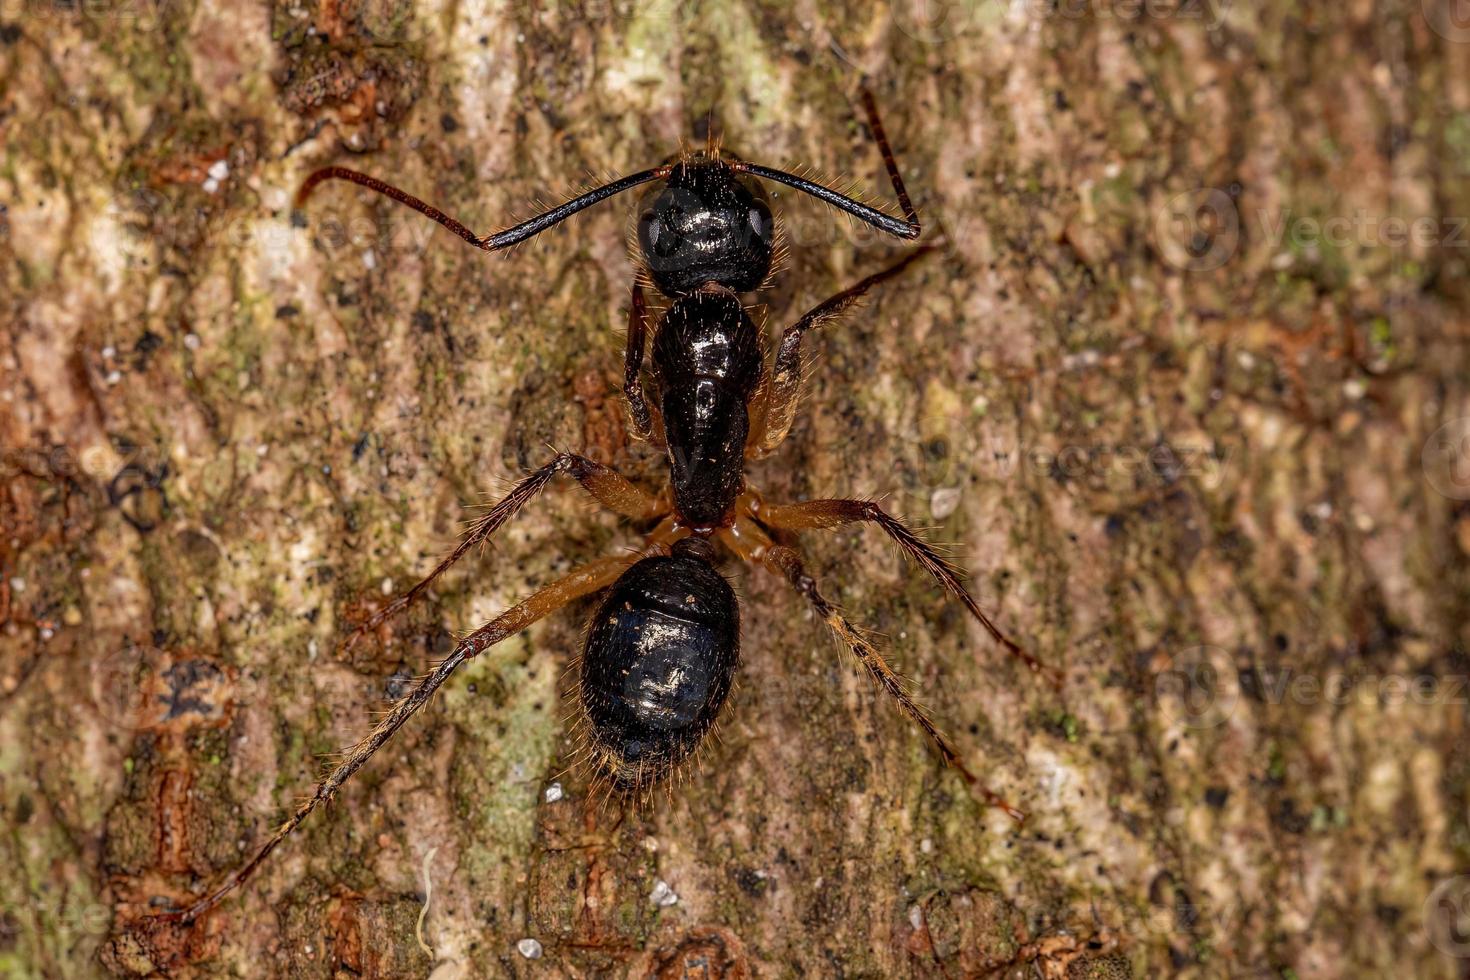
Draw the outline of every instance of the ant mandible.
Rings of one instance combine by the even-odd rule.
[[[868,499],[823,499],[783,505],[769,504],[744,479],[745,460],[767,456],[786,439],[802,385],[803,335],[842,314],[873,286],[896,275],[935,247],[920,248],[811,309],[783,333],[768,376],[762,335],[737,296],[761,286],[769,276],[778,238],[769,201],[753,177],[776,181],[823,200],[886,233],[913,240],[921,231],[870,93],[863,89],[862,104],[904,216],[901,220],[793,174],[721,156],[714,148],[611,182],[502,232],[483,237],[410,194],[356,171],[331,166],[310,174],[297,196],[298,207],[323,180],[346,179],[418,210],[488,252],[519,243],[593,204],[637,185],[658,181],[641,203],[636,239],[647,278],[671,301],[652,340],[652,399],[642,389],[648,313],[640,283],[633,286],[625,360],[625,390],[634,435],[668,453],[670,489],[655,495],[636,487],[610,467],[573,453],[561,453],[522,481],[470,528],[460,543],[426,578],[357,626],[347,645],[407,606],[471,549],[486,541],[559,475],[572,476],[602,507],[635,521],[658,520],[638,552],[586,563],[470,633],[347,754],[253,857],[205,898],[170,915],[193,921],[246,881],[277,846],[372,757],[463,663],[579,598],[608,589],[592,621],[580,660],[579,696],[586,747],[595,773],[620,790],[637,792],[663,780],[701,745],[727,699],[739,660],[739,608],[733,589],[716,567],[715,543],[787,581],[972,787],[1019,821],[1023,815],[980,783],[909,693],[881,653],[822,595],[798,552],[778,535],[861,522],[873,523],[962,604],[996,641],[1036,671],[1041,664],[996,628],[963,585],[957,570],[905,524]]]

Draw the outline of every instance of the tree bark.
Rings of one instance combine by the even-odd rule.
[[[1466,343],[1470,40],[1449,3],[947,4],[592,3],[535,11],[487,5],[119,3],[0,5],[0,268],[4,277],[0,497],[0,971],[9,976],[1179,976],[1467,976],[1470,757],[1464,750],[1470,608],[1470,363]],[[792,438],[748,477],[771,500],[870,495],[954,548],[985,611],[1066,679],[1059,692],[1023,669],[874,530],[804,535],[810,569],[854,621],[872,629],[981,780],[1028,814],[1019,826],[944,766],[782,581],[728,561],[744,612],[739,689],[701,763],[642,806],[600,805],[576,751],[571,674],[591,602],[581,602],[475,660],[238,894],[193,927],[148,928],[149,909],[189,900],[235,866],[313,786],[323,756],[349,744],[465,631],[579,563],[638,544],[641,530],[591,510],[576,489],[552,490],[413,609],[348,656],[338,645],[353,622],[431,569],[476,507],[560,449],[577,449],[658,490],[667,464],[626,437],[620,342],[634,269],[624,241],[635,197],[616,198],[508,255],[487,257],[411,211],[346,184],[324,184],[292,223],[292,192],[315,167],[339,163],[391,180],[485,234],[600,177],[654,165],[712,130],[741,158],[848,179],[869,201],[895,209],[855,96],[867,75],[927,232],[943,248],[808,341],[817,356]],[[767,336],[908,248],[781,190],[789,254],[763,303]]]

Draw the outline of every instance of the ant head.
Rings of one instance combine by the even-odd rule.
[[[640,204],[637,230],[639,246],[655,286],[667,296],[686,295],[712,281],[739,293],[757,289],[770,270],[775,229],[767,194],[755,180],[740,175],[716,155],[697,153],[675,165],[664,182],[649,189]]]

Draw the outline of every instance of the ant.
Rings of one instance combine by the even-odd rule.
[[[641,384],[649,319],[641,281],[632,286],[623,386],[634,436],[668,453],[669,488],[650,495],[607,466],[574,453],[561,453],[524,479],[470,527],[460,543],[428,576],[356,627],[346,646],[410,604],[472,548],[481,545],[560,475],[573,478],[603,507],[633,521],[657,521],[639,551],[585,563],[469,634],[352,748],[252,858],[193,906],[163,914],[192,922],[245,882],[288,836],[372,757],[465,662],[577,599],[608,590],[591,622],[580,661],[579,697],[586,750],[595,773],[619,791],[636,794],[664,780],[696,751],[718,718],[738,668],[740,609],[732,587],[716,567],[716,541],[733,555],[786,579],[971,787],[1019,821],[1024,815],[978,782],[876,648],[825,597],[784,534],[861,522],[874,524],[969,611],[997,642],[1036,671],[1042,666],[990,621],[961,582],[958,571],[904,523],[867,499],[823,499],[783,505],[767,503],[744,479],[745,461],[773,453],[790,431],[802,383],[802,338],[847,310],[872,287],[897,275],[935,246],[922,247],[811,309],[784,332],[767,374],[763,336],[737,296],[766,283],[778,245],[770,202],[755,178],[774,181],[810,194],[902,240],[917,238],[921,230],[870,93],[862,90],[864,110],[904,216],[899,219],[793,174],[721,156],[714,146],[597,188],[504,231],[483,237],[412,195],[359,172],[331,166],[310,174],[296,197],[298,206],[325,179],[348,180],[406,204],[489,252],[521,242],[595,203],[644,183],[656,182],[640,203],[636,240],[646,277],[671,303],[652,333],[650,398]]]

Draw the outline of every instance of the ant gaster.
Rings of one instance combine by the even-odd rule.
[[[642,389],[648,313],[640,283],[633,286],[625,361],[625,389],[634,435],[668,452],[671,490],[657,495],[644,491],[607,466],[571,452],[560,454],[522,481],[471,526],[458,546],[427,577],[355,628],[348,645],[412,602],[468,551],[482,544],[559,475],[572,476],[602,507],[635,521],[658,521],[639,552],[597,559],[576,569],[470,633],[345,756],[251,860],[191,907],[168,914],[192,921],[245,881],[277,846],[369,760],[463,663],[580,597],[607,590],[587,633],[578,682],[583,746],[596,773],[621,790],[640,791],[662,780],[701,746],[728,697],[739,661],[739,609],[734,590],[715,566],[717,542],[734,555],[782,577],[799,592],[872,677],[985,799],[1020,820],[1020,813],[977,782],[880,653],[823,595],[786,535],[863,521],[875,525],[956,598],[995,639],[1036,671],[1041,665],[993,625],[963,585],[956,569],[903,523],[870,500],[831,499],[770,505],[744,479],[745,460],[771,454],[788,433],[802,386],[802,335],[846,311],[871,287],[896,275],[934,247],[921,248],[816,306],[785,331],[768,374],[760,332],[736,295],[765,282],[776,251],[776,224],[756,177],[804,191],[899,239],[917,238],[921,224],[905,190],[870,93],[862,91],[864,109],[904,216],[898,219],[796,175],[704,152],[614,181],[502,232],[480,238],[453,218],[395,187],[351,170],[329,166],[310,175],[297,195],[298,206],[325,179],[347,179],[412,207],[489,252],[513,245],[614,194],[656,180],[640,206],[636,240],[647,279],[671,300],[652,342],[652,399]]]

